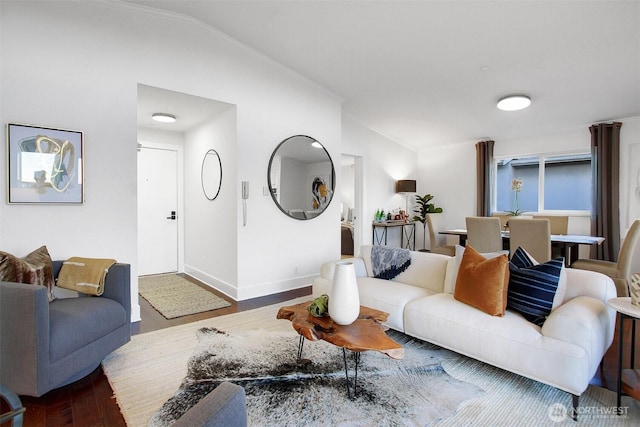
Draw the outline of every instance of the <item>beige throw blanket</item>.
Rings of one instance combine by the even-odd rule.
[[[57,286],[86,294],[95,295],[102,295],[104,288],[104,282],[109,267],[116,263],[116,260],[110,259],[100,259],[90,258],[72,257],[63,263],[57,282]]]

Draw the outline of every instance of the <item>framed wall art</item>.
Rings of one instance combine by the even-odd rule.
[[[83,175],[83,132],[36,126],[9,123],[7,127],[7,203],[32,204],[82,204],[84,200]]]

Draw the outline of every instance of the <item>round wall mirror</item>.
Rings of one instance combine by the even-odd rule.
[[[280,210],[290,217],[301,220],[313,219],[324,211],[332,199],[335,187],[335,172],[332,160],[324,146],[312,137],[301,135],[297,135],[288,138],[281,142],[274,151],[269,162],[268,171],[268,185],[272,198]]]
[[[220,156],[216,150],[210,148],[204,156],[201,168],[201,181],[202,187],[205,197],[209,200],[214,200],[218,197],[221,188],[222,172],[222,168]]]

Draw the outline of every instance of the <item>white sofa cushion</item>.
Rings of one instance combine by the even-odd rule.
[[[389,281],[367,277],[367,278],[357,278],[361,305],[384,311],[389,313],[389,317],[385,323],[388,327],[399,331],[404,332],[404,311],[406,304],[415,299],[434,294],[434,292],[426,289],[393,281]]]

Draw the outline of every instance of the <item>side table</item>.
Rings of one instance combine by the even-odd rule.
[[[372,223],[372,244],[377,245],[387,245],[387,234],[388,228],[401,227],[400,243],[400,247],[415,251],[415,222],[408,222],[396,220],[391,221],[375,222]],[[382,229],[381,236],[376,232],[378,228]],[[406,238],[406,246],[404,244]]]
[[[632,305],[630,297],[619,297],[608,300],[607,304],[612,308],[618,312],[620,316],[618,333],[619,337],[618,362],[617,402],[618,409],[621,405],[621,397],[623,393],[636,399],[640,399],[640,370],[635,369],[635,348],[636,326],[636,320],[640,319],[640,306]],[[630,369],[622,369],[622,358],[624,335],[624,320],[628,318],[632,319],[631,356],[631,365]]]

